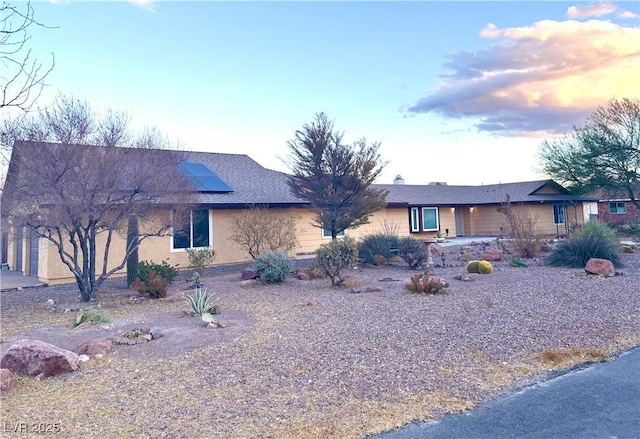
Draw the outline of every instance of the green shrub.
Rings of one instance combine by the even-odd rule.
[[[74,320],[73,325],[74,328],[79,326],[86,322],[97,323],[107,323],[111,320],[109,316],[105,314],[100,314],[95,311],[91,310],[89,311],[85,311],[78,314]]]
[[[146,283],[148,282],[152,271],[156,274],[159,275],[169,284],[175,279],[178,273],[177,268],[168,264],[166,260],[163,260],[160,265],[151,261],[143,261],[139,262],[138,269],[135,276],[141,281]]]
[[[479,262],[481,261],[473,260],[466,265],[466,271],[469,273],[479,273],[478,268]]]
[[[202,248],[200,249],[187,249],[187,251],[189,262],[189,267],[192,269],[201,277],[205,267],[213,262],[216,254],[212,248]]]
[[[619,244],[619,240],[614,229],[610,227],[605,223],[601,221],[589,221],[577,229],[571,237],[573,239],[579,239],[585,236],[602,236],[612,247],[616,248]]]
[[[574,237],[570,240],[559,243],[555,250],[545,259],[545,264],[552,266],[560,266],[574,268],[584,268],[590,258],[595,258],[606,259],[612,262],[615,267],[622,267],[617,249],[617,245],[612,245],[611,240],[602,235],[584,234],[582,236]]]
[[[318,265],[323,270],[324,274],[330,278],[333,286],[341,286],[345,283],[340,271],[351,268],[356,264],[358,255],[357,244],[352,238],[346,236],[343,238],[337,239],[322,245],[316,251],[316,261]]]
[[[478,264],[477,269],[479,274],[491,274],[493,270],[492,264],[490,262],[485,260],[482,260],[478,262]]]
[[[292,261],[286,253],[280,252],[269,252],[259,256],[255,260],[255,266],[259,273],[261,280],[266,283],[278,283],[283,282],[287,275],[291,270],[293,266]]]
[[[516,267],[525,267],[529,266],[519,257],[515,256],[511,259],[510,265]]]
[[[399,256],[408,264],[411,269],[416,269],[423,266],[427,258],[426,247],[423,243],[412,237],[399,238],[398,242]]]
[[[383,256],[385,261],[392,258],[395,254],[390,250],[398,248],[398,237],[394,235],[379,233],[371,234],[366,236],[359,245],[358,251],[358,255],[361,261],[370,264],[376,265],[376,256]]]

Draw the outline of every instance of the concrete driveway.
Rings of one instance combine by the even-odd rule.
[[[0,291],[6,291],[13,290],[21,288],[26,288],[45,285],[38,279],[30,276],[25,276],[19,272],[8,270],[0,270]]]

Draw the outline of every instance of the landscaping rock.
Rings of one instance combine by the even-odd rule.
[[[499,261],[502,259],[503,253],[500,249],[494,248],[488,248],[484,253],[482,259],[489,261]]]
[[[381,287],[373,286],[368,286],[365,290],[365,292],[382,292],[382,288]]]
[[[180,301],[185,300],[186,296],[185,292],[183,291],[179,291],[174,293],[173,293],[165,297],[165,300],[169,302],[176,302]]]
[[[149,334],[151,335],[154,340],[160,338],[164,335],[161,329],[157,327],[154,327],[150,329]]]
[[[297,278],[300,280],[308,281],[312,280],[312,277],[311,270],[307,268],[300,268],[297,273]]]
[[[73,351],[78,355],[85,355],[94,356],[98,354],[104,355],[109,353],[112,349],[112,340],[90,340],[81,342]]]
[[[348,288],[352,288],[357,286],[360,284],[360,280],[357,276],[351,275],[344,277],[343,285]]]
[[[588,274],[599,275],[607,277],[615,275],[615,269],[613,263],[609,260],[597,258],[590,258],[585,267],[585,270]]]
[[[259,273],[256,267],[254,266],[251,266],[244,268],[241,275],[242,280],[249,280],[258,279],[259,277]]]
[[[0,393],[10,390],[14,387],[16,382],[15,377],[12,371],[3,367],[0,371]]]
[[[244,288],[247,288],[252,287],[257,284],[257,280],[255,279],[248,279],[240,282],[240,286]]]
[[[454,279],[461,281],[465,281],[466,282],[475,280],[468,275],[466,274],[460,274],[455,276],[454,275]]]
[[[39,340],[25,339],[20,339],[13,343],[5,353],[0,361],[0,367],[8,369],[15,373],[43,378],[69,372],[75,371],[78,366],[78,356],[74,352],[66,350],[45,342]]]

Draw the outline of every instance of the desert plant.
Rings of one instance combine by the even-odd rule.
[[[263,255],[258,256],[255,261],[255,266],[260,276],[260,280],[266,283],[279,283],[283,282],[287,275],[291,270],[293,266],[292,261],[286,253],[278,252],[270,252]]]
[[[205,289],[200,288],[196,288],[193,296],[187,296],[185,301],[191,309],[193,314],[200,316],[205,323],[214,323],[215,321],[210,303],[214,295]]]
[[[333,286],[340,286],[344,285],[344,280],[341,272],[346,269],[351,268],[356,265],[358,252],[356,242],[351,238],[346,236],[321,245],[316,251],[316,262],[321,268],[325,275],[329,277]]]
[[[515,256],[513,256],[511,260],[510,265],[516,267],[525,267],[529,266],[519,257]]]
[[[619,246],[619,240],[614,229],[610,227],[604,222],[595,220],[587,222],[576,230],[571,238],[578,239],[584,236],[592,235],[593,236],[602,236],[613,248]]]
[[[538,227],[538,219],[527,210],[516,212],[511,205],[509,196],[507,196],[507,201],[500,206],[497,210],[505,215],[509,225],[511,232],[509,236],[512,240],[515,252],[518,256],[526,258],[535,258],[539,253],[543,243],[542,234]]]
[[[189,262],[189,268],[193,269],[201,278],[204,268],[208,265],[212,263],[214,259],[216,254],[214,249],[210,248],[200,248],[198,249],[187,249],[188,258]]]
[[[427,258],[426,249],[425,245],[413,237],[405,237],[399,239],[398,242],[399,256],[408,264],[411,269],[416,269],[423,266]]]
[[[253,206],[249,209],[245,209],[233,218],[234,231],[229,238],[247,251],[253,260],[265,253],[274,251],[287,252],[292,251],[298,244],[296,230],[298,217],[293,215],[283,215],[276,209],[272,209],[265,207]]]
[[[109,316],[105,314],[100,314],[93,310],[88,310],[90,311],[85,311],[77,314],[74,320],[73,325],[74,328],[79,326],[86,322],[97,323],[107,323],[111,320]]]
[[[161,298],[166,297],[168,287],[168,283],[164,277],[152,270],[147,274],[147,280],[143,281],[137,278],[129,288],[137,290],[141,294],[149,294],[153,298]]]
[[[484,260],[482,260],[478,262],[477,270],[478,269],[478,274],[491,274],[493,270],[492,264],[488,261]]]
[[[176,277],[178,272],[176,267],[169,264],[165,259],[160,264],[149,261],[139,261],[138,268],[136,275],[137,279],[143,282],[148,282],[152,271],[157,275],[160,275],[169,285]]]
[[[479,273],[478,268],[479,262],[481,261],[475,260],[471,260],[466,266],[466,268],[465,268],[468,273]]]
[[[584,268],[590,258],[608,259],[617,268],[622,266],[618,252],[617,246],[613,246],[610,240],[603,236],[591,235],[582,235],[584,236],[574,237],[570,240],[559,243],[555,249],[545,260],[545,264],[552,266],[560,266],[574,268]]]
[[[427,271],[423,274],[416,273],[410,278],[411,282],[406,284],[405,287],[410,291],[415,293],[436,294],[446,294],[448,285],[444,284],[441,279],[432,277],[430,271]]]
[[[376,256],[382,256],[385,262],[393,257],[392,249],[398,248],[398,236],[380,233],[376,233],[365,236],[359,245],[358,254],[360,260],[366,263],[376,265]]]

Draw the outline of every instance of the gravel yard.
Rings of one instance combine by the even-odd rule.
[[[290,277],[284,284],[241,287],[239,270],[205,277],[205,286],[215,293],[223,329],[206,329],[197,318],[184,317],[185,303],[160,300],[132,300],[121,279],[108,282],[99,297],[100,310],[112,316],[111,323],[71,329],[75,312],[63,312],[65,308],[83,307],[73,286],[45,287],[2,293],[2,352],[17,338],[34,337],[71,350],[80,340],[108,338],[119,330],[142,325],[161,327],[166,336],[139,346],[115,345],[111,354],[82,364],[76,373],[40,380],[19,376],[17,387],[2,396],[2,425],[24,422],[59,423],[62,438],[360,438],[416,421],[442,417],[446,413],[464,410],[508,391],[543,379],[553,372],[537,358],[543,350],[600,347],[613,355],[640,342],[640,254],[623,254],[620,275],[606,279],[586,275],[583,270],[546,267],[532,260],[526,268],[511,267],[507,262],[497,262],[491,275],[471,275],[471,282],[454,279],[465,267],[434,268],[434,275],[450,280],[449,295],[427,296],[408,293],[403,287],[413,272],[404,266],[363,267],[353,272],[362,280],[355,294],[350,288],[332,289],[326,279],[303,281]],[[186,281],[174,283],[172,291],[186,289]],[[3,437],[30,437],[25,434],[4,432]],[[379,287],[381,291],[365,292],[367,287]],[[53,299],[55,310],[46,300]]]

